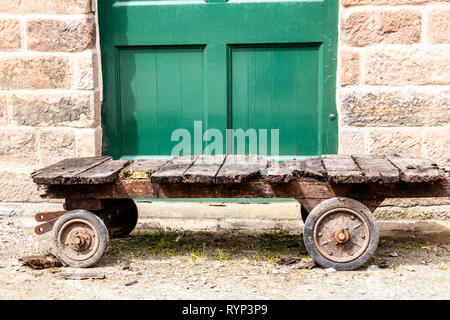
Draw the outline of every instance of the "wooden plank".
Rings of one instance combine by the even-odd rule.
[[[301,177],[309,177],[314,178],[323,179],[327,177],[327,174],[321,159],[319,158],[309,158],[311,159],[306,159],[302,161],[301,160],[299,175]]]
[[[397,168],[400,170],[400,177],[402,181],[410,183],[415,183],[437,181],[441,180],[445,178],[445,173],[436,166],[438,165],[431,161],[424,159],[410,158],[406,158],[395,156],[388,156],[389,161]]]
[[[74,176],[65,183],[68,184],[103,184],[112,182],[118,179],[119,172],[132,161],[128,160],[110,160],[93,168],[83,172]]]
[[[351,156],[344,156],[333,155],[329,156],[322,156],[322,162],[325,168],[328,179],[331,183],[364,183],[365,181],[364,176],[360,169]]]
[[[72,159],[68,159],[60,161],[50,166],[43,168],[32,173],[31,176],[34,182],[38,184],[64,184],[74,176],[90,169],[107,161],[113,159],[108,156],[103,156],[101,157],[87,157]]]
[[[192,166],[196,158],[188,156],[183,157],[175,157],[150,177],[151,181],[154,183],[181,183],[183,174]]]
[[[300,171],[301,167],[302,160],[291,160],[289,161],[285,161],[280,164],[280,167],[289,169],[293,171]]]
[[[262,171],[268,167],[268,160],[260,156],[250,155],[227,155],[227,156],[223,165],[219,171],[216,176],[215,183],[220,184],[229,184],[240,183],[243,181],[259,177]]]
[[[161,169],[163,166],[169,162],[169,160],[154,159],[150,160],[139,160],[135,161],[126,167],[120,172],[119,177],[122,179],[132,179],[130,180],[139,179],[149,179],[150,176]]]
[[[294,179],[294,175],[292,167],[285,165],[283,166],[284,163],[280,164],[276,163],[272,161],[273,162],[269,162],[268,167],[261,172],[261,177],[270,183],[286,183],[290,182]]]
[[[380,183],[396,183],[400,181],[400,174],[398,169],[392,165],[392,163],[384,157],[380,156],[354,156],[353,158],[363,173],[365,178],[366,182],[371,183],[379,182]]]
[[[181,183],[175,184],[155,184],[147,180],[119,180],[115,182],[102,185],[60,185],[40,186],[41,197],[54,199],[67,198],[109,199],[114,198],[284,198],[307,199],[327,199],[333,197],[348,197],[356,199],[372,199],[377,200],[385,198],[414,198],[437,197],[450,197],[450,179],[445,179],[437,182],[419,183],[408,183],[402,182],[394,184],[331,184],[327,181],[307,180],[297,180],[284,184],[271,184],[263,179],[258,179],[235,184],[185,184]]]
[[[450,197],[450,179],[445,179],[434,182],[412,183],[401,182],[393,184],[380,184],[376,183],[370,184],[343,184],[331,185],[337,196],[347,197],[356,199],[361,198],[426,198],[430,197],[435,198],[446,197]]]
[[[303,160],[295,160],[283,162],[280,167],[286,168],[292,171],[293,175],[297,178],[306,177],[311,178],[322,179],[326,178],[326,171],[324,167],[320,158],[311,158]]]
[[[148,180],[118,180],[114,182],[103,185],[83,185],[45,186],[45,190],[41,189],[43,197],[52,198],[84,198],[93,199],[97,198],[101,199],[122,198],[300,198],[298,199],[309,198],[326,199],[334,195],[327,182],[311,180],[305,181],[295,181],[285,184],[271,184],[263,179],[257,179],[235,184],[193,184],[183,183],[163,184],[153,183]]]
[[[190,168],[183,174],[182,179],[182,183],[205,183],[207,184],[215,182],[215,178],[220,169],[224,163],[226,156],[224,155],[203,155],[198,157]]]

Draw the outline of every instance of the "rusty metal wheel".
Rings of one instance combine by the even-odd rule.
[[[333,267],[337,270],[353,270],[362,266],[373,254],[377,247],[379,239],[379,234],[377,225],[372,213],[366,206],[356,200],[345,198],[334,198],[323,202],[312,210],[305,223],[304,240],[306,248],[315,261],[320,265],[327,268]]]
[[[138,212],[137,207],[133,199],[108,199],[104,201],[105,209],[97,213],[105,224],[110,236],[115,238],[122,237],[129,235],[134,229],[137,224],[138,220]]]
[[[83,210],[75,210],[65,214],[58,219],[53,229],[53,241],[56,256],[62,260],[67,265],[73,267],[86,268],[95,265],[103,256],[106,251],[109,241],[108,231],[100,218],[91,212]]]

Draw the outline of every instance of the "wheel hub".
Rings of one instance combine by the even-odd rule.
[[[334,235],[334,239],[335,239],[337,243],[342,244],[346,243],[349,239],[349,234],[346,229],[342,229],[337,231],[336,231]]]
[[[315,225],[313,233],[315,245],[320,253],[329,260],[340,263],[348,262],[356,259],[362,255],[368,247],[369,241],[369,228],[367,223],[363,217],[355,211],[345,208],[341,208],[328,211],[321,216]]]
[[[92,224],[85,220],[79,219],[75,219],[67,222],[62,226],[58,234],[58,242],[63,254],[72,260],[81,261],[87,260],[95,254],[99,246],[99,236],[96,229]]]
[[[69,233],[69,238],[71,242],[72,249],[76,251],[82,251],[87,249],[91,246],[92,240],[92,238],[90,234],[85,230],[81,228],[76,228]]]

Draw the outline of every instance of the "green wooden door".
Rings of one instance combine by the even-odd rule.
[[[287,158],[318,155],[337,152],[337,126],[335,98],[338,0],[284,1],[220,1],[131,1],[99,0],[99,13],[104,89],[104,101],[102,110],[104,153],[115,157],[160,156],[170,155],[173,148],[179,142],[171,140],[174,130],[184,128],[192,134],[192,153],[202,153],[203,149],[194,149],[195,133],[194,121],[201,121],[202,131],[217,129],[223,134],[224,151],[233,152],[230,141],[226,144],[227,129],[267,129],[270,155],[270,133],[272,129],[279,129],[279,154]],[[203,148],[209,143],[203,141]]]

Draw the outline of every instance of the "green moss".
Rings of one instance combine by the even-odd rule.
[[[242,259],[242,257],[255,257],[260,260],[272,263],[277,261],[281,256],[292,256],[303,257],[307,255],[306,250],[303,245],[302,239],[298,236],[289,235],[284,232],[252,235],[241,235],[195,232],[184,232],[176,230],[165,229],[161,229],[154,233],[148,234],[136,233],[126,238],[116,239],[111,239],[110,247],[106,257],[111,259],[131,256],[144,259],[151,259],[176,256],[188,256],[190,260],[199,262],[204,259],[223,261]]]

